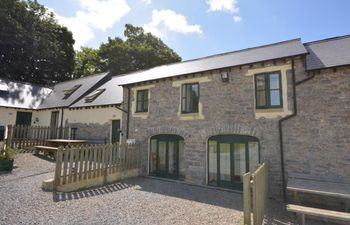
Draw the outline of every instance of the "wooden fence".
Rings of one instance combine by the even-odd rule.
[[[54,127],[32,126],[16,126],[8,125],[7,128],[6,147],[17,148],[22,149],[30,147],[37,145],[45,145],[45,139],[54,139],[58,138],[69,139],[69,135],[70,129],[69,127]]]
[[[58,191],[67,192],[89,187],[102,185],[111,182],[125,178],[139,175],[140,169],[140,149],[137,144],[124,144],[90,145],[68,148],[59,148],[57,153],[56,162],[56,167],[53,188]]]
[[[251,225],[251,213],[253,213],[253,225],[262,225],[264,218],[265,214],[265,210],[267,206],[268,177],[267,163],[263,163],[258,167],[256,171],[252,173],[250,172],[244,174],[243,179],[243,197],[244,219],[244,225]]]

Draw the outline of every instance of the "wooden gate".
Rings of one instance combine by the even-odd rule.
[[[262,163],[255,172],[251,173],[251,172],[244,174],[243,181],[243,197],[244,219],[244,225],[251,225],[251,213],[253,213],[253,225],[262,225],[265,214],[265,210],[267,206],[268,177],[267,163]]]

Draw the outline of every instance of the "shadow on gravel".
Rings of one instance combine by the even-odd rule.
[[[51,158],[47,156],[36,154],[34,154],[32,155],[43,160],[45,160],[49,162],[55,163],[56,162],[55,159]]]
[[[66,193],[60,192],[53,192],[53,201],[56,202],[74,200],[91,197],[102,195],[122,190],[133,187],[133,185],[122,182],[118,182],[101,187],[84,190],[73,192]]]
[[[139,177],[124,181],[133,186],[138,186],[137,191],[144,191],[174,197],[198,202],[217,206],[236,210],[243,211],[243,198],[242,194],[229,191],[221,190],[214,189],[200,186],[181,183],[176,182],[172,181],[160,180],[152,178]]]

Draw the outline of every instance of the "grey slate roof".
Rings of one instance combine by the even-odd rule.
[[[350,35],[338,37],[317,41],[313,42],[305,43],[306,48],[310,54],[307,57],[307,70],[311,70],[320,69],[339,66],[346,65],[350,65]]]
[[[102,80],[106,78],[110,74],[108,72],[95,75],[77,79],[63,82],[57,84],[53,87],[53,91],[51,93],[43,102],[38,108],[40,109],[49,108],[67,107],[69,106],[83,96],[86,92],[90,90]],[[66,99],[63,99],[65,95],[64,91],[72,88],[76,85],[81,85],[81,87],[77,89],[74,93]]]
[[[84,107],[89,106],[106,105],[117,104],[121,104],[123,100],[123,88],[118,84],[127,78],[122,76],[121,77],[117,76],[114,77],[113,77],[108,81],[106,83],[95,89],[105,89],[105,91],[100,94],[96,99],[89,103],[85,102],[85,97],[90,94],[88,94],[72,105],[70,106],[71,108],[76,107]]]
[[[0,79],[0,91],[8,92],[5,97],[0,97],[0,106],[4,107],[8,107],[28,109],[35,109],[38,107],[45,97],[47,97],[52,90],[49,88],[43,87],[38,85],[12,81],[5,79]]]
[[[300,39],[294,39],[287,41],[272,44],[258,47],[245,49],[237,51],[216,55],[193,60],[186,61],[172,64],[160,66],[146,70],[132,73],[128,75],[128,78],[121,82],[120,85],[124,85],[146,81],[153,80],[181,75],[207,71],[217,69],[248,64],[253,63],[299,55],[308,54]]]

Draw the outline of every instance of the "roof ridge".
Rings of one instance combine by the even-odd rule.
[[[301,41],[301,38],[295,38],[293,39],[286,40],[284,41],[276,42],[268,44],[256,46],[255,47],[245,48],[237,50],[221,53],[216,54],[188,60],[177,62],[166,64],[161,65],[142,70],[132,71],[128,73],[120,74],[114,74],[111,76],[118,76],[122,77],[123,76],[127,76],[142,72],[150,70],[156,68],[161,67],[174,65],[184,63],[202,60],[205,59],[217,57],[246,51],[251,50],[262,48],[279,45],[282,44],[291,42],[296,41]]]
[[[340,39],[350,38],[350,34],[347,35],[337,36],[329,38],[322,39],[314,41],[306,42],[302,44],[306,45],[315,44],[325,42],[327,42]]]
[[[251,50],[268,47],[278,45],[295,41],[299,40],[300,42],[301,40],[301,38],[297,38],[293,39],[277,42],[272,43],[263,45],[255,46],[256,47],[245,48],[237,50],[227,52],[211,55],[198,58],[184,61],[181,62],[189,62],[204,59],[209,58],[226,55],[234,53],[237,53],[246,51]]]
[[[56,83],[54,86],[64,83],[77,81],[78,80],[82,80],[90,78],[99,76],[104,74],[107,75],[109,74],[109,71],[105,71],[107,72],[103,72],[99,73],[86,76],[74,79],[64,81]]]

